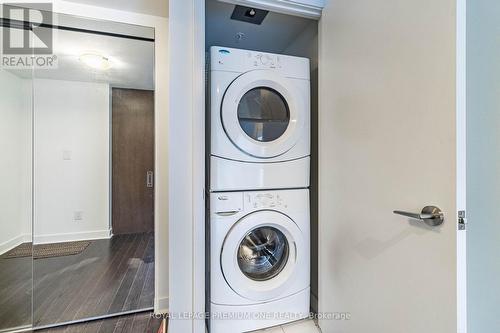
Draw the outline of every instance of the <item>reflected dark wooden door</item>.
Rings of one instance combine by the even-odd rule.
[[[154,190],[153,186],[154,154],[154,91],[112,88],[112,222],[113,234],[121,234],[154,231]]]

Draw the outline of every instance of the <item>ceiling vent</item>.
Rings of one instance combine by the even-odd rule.
[[[326,0],[219,0],[217,1],[238,5],[242,5],[248,7],[256,7],[278,13],[314,19],[318,20],[321,16],[322,10],[325,6]]]
[[[236,5],[234,10],[231,16],[231,19],[245,22],[259,25],[262,23],[269,11],[260,9]]]

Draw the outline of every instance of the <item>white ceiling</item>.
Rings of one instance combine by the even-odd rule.
[[[112,86],[125,88],[154,90],[154,42],[86,33],[60,30],[54,30],[54,53],[57,57],[58,65],[56,69],[35,69],[34,78],[74,81],[107,83]],[[80,54],[94,52],[110,58],[113,67],[108,70],[95,70],[88,67],[79,60]],[[15,70],[14,74],[28,78],[32,77],[31,71],[21,71]]]
[[[230,19],[232,13],[235,6],[214,0],[206,0],[206,43],[207,49],[211,46],[220,46],[256,50],[275,53],[282,53],[297,37],[307,26],[315,21],[310,19],[270,12],[268,14],[261,25],[257,25]],[[236,34],[240,32],[244,34],[243,40],[239,41],[236,38]]]
[[[157,16],[168,17],[168,0],[65,0],[71,2],[107,8],[126,11],[151,15]]]

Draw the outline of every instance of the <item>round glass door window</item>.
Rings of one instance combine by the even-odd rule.
[[[239,124],[245,133],[254,140],[262,142],[268,142],[273,141],[281,137],[286,130],[290,120],[290,114],[288,104],[280,93],[273,89],[266,87],[256,87],[245,93],[239,102],[237,111]]]
[[[240,243],[238,251],[238,265],[245,276],[256,281],[264,281],[272,279],[282,271],[288,261],[289,253],[289,245],[285,235],[278,229],[271,227],[259,227],[248,233]]]

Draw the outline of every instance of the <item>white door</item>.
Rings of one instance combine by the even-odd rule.
[[[359,333],[363,332],[388,333],[457,333],[456,185],[455,20],[456,0],[356,0],[328,0],[320,22],[319,84],[320,88],[319,141],[319,232],[320,255],[319,268],[319,312],[347,312],[349,320],[322,319],[320,325],[324,333]],[[393,210],[404,210],[417,213],[426,205],[436,205],[445,213],[445,223],[438,227],[430,227],[421,222],[393,214]]]
[[[224,128],[230,140],[242,151],[252,156],[263,158],[271,158],[284,154],[295,145],[303,133],[302,129],[306,120],[299,111],[303,109],[307,101],[301,99],[302,95],[298,93],[292,82],[274,71],[268,70],[254,70],[241,75],[233,81],[224,94],[221,111],[221,117]]]

